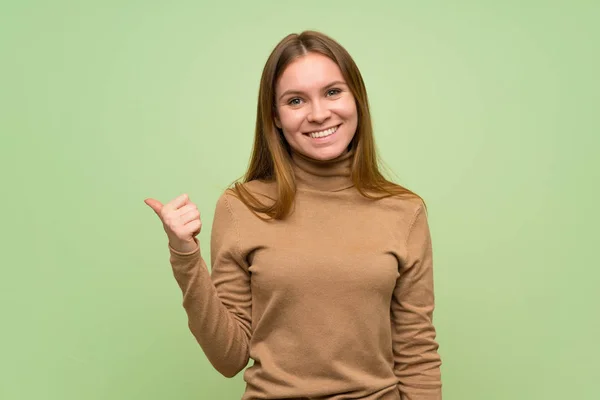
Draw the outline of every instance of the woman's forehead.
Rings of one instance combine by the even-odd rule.
[[[295,60],[286,67],[279,79],[277,83],[277,90],[283,90],[294,89],[300,91],[324,87],[335,81],[344,81],[341,71],[337,64],[333,60],[323,55],[310,53]]]

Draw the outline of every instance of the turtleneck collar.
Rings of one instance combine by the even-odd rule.
[[[336,191],[345,189],[353,186],[351,175],[351,166],[354,152],[354,148],[333,159],[324,161],[313,159],[292,149],[291,153],[292,165],[295,174],[297,187],[300,188],[308,188],[325,191]]]

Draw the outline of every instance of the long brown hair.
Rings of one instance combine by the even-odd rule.
[[[294,175],[291,164],[290,148],[282,133],[275,125],[274,118],[277,114],[275,102],[275,85],[286,67],[293,61],[309,53],[317,53],[328,57],[338,65],[356,101],[358,116],[357,129],[348,149],[355,149],[351,169],[351,177],[356,188],[364,197],[375,200],[396,195],[420,198],[416,193],[386,179],[380,171],[379,165],[380,161],[376,151],[366,89],[359,70],[349,53],[336,41],[323,33],[308,30],[298,34],[290,34],[280,41],[269,56],[262,73],[259,91],[253,151],[247,172],[230,190],[255,214],[262,213],[274,219],[284,219],[289,213],[295,197],[296,187]],[[243,184],[253,180],[259,180],[276,183],[277,197],[272,204],[262,204]]]

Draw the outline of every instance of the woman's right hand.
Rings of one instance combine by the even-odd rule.
[[[200,213],[196,205],[190,201],[187,194],[182,194],[164,205],[160,201],[150,198],[144,200],[145,203],[154,210],[162,222],[165,231],[168,237],[170,246],[177,251],[186,253],[197,249],[198,245],[194,239],[201,231],[202,223],[200,217]]]

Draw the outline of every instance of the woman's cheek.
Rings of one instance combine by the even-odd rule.
[[[305,111],[301,109],[299,109],[291,112],[289,118],[290,121],[293,129],[296,129],[302,122],[305,117]]]
[[[335,112],[339,115],[344,117],[347,118],[351,117],[356,111],[356,109],[354,104],[355,103],[346,101],[338,104],[335,108]]]

